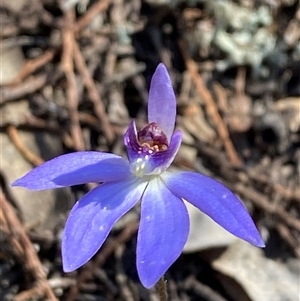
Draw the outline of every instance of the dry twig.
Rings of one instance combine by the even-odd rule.
[[[70,127],[71,135],[74,141],[75,149],[79,151],[85,149],[84,142],[80,125],[79,121],[78,110],[78,94],[75,74],[74,73],[73,59],[74,49],[75,40],[73,27],[74,21],[75,16],[73,10],[68,10],[65,14],[65,22],[64,27],[62,31],[63,43],[63,52],[61,61],[63,70],[64,70],[67,81],[67,102],[70,115],[71,122]]]
[[[15,85],[19,84],[27,77],[32,74],[39,68],[40,68],[48,63],[53,59],[55,54],[58,51],[55,49],[50,49],[46,51],[42,55],[36,58],[27,61],[22,68],[17,76],[10,84],[11,85]]]
[[[8,125],[7,131],[8,135],[15,146],[29,163],[33,164],[34,166],[38,166],[45,162],[44,161],[44,160],[37,155],[31,152],[22,142],[19,136],[18,131],[16,127],[12,125],[10,125],[9,127]]]
[[[278,231],[278,232],[284,241],[286,241],[288,245],[294,254],[299,258],[300,258],[300,249],[299,240],[298,242],[296,238],[294,238],[289,229],[284,223],[278,223],[276,227]]]
[[[22,98],[23,97],[27,95],[35,92],[42,88],[46,83],[48,78],[46,73],[39,75],[29,79],[15,86],[11,86],[1,87],[0,90],[0,104],[3,104],[7,102]]]
[[[128,285],[126,274],[125,272],[122,258],[124,255],[125,245],[121,245],[116,248],[115,252],[116,264],[116,280],[119,286],[122,297],[127,301],[135,301],[134,297]]]
[[[57,48],[48,50],[40,56],[36,58],[27,61],[22,68],[17,76],[9,85],[15,85],[19,84],[27,77],[32,74],[38,69],[50,62],[51,62],[58,50]],[[100,0],[92,6],[80,20],[74,25],[73,29],[75,33],[79,32],[81,30],[89,24],[95,16],[101,12],[106,10],[110,4],[111,0]]]
[[[41,263],[30,240],[27,235],[23,226],[17,216],[13,208],[6,199],[6,198],[2,190],[0,190],[0,202],[1,214],[0,219],[2,226],[7,231],[8,235],[9,242],[14,251],[17,256],[16,258],[33,277],[35,281],[33,288],[16,296],[15,301],[23,301],[30,300],[34,298],[39,297],[46,296],[48,300],[53,301],[58,301],[48,283],[47,278]]]
[[[208,301],[228,301],[224,298],[219,294],[213,290],[208,286],[200,282],[196,279],[194,275],[191,275],[185,282],[185,288],[189,290],[194,290],[197,295],[202,298]]]
[[[209,91],[206,87],[199,73],[198,74],[198,69],[197,65],[193,59],[189,55],[187,51],[187,47],[184,41],[180,39],[179,45],[187,67],[192,77],[198,92],[202,97],[206,105],[207,111],[215,125],[224,145],[227,154],[231,162],[235,166],[240,166],[242,165],[232,142],[230,138],[228,130],[219,113],[216,105]]]
[[[110,143],[114,140],[114,133],[110,125],[109,121],[107,117],[103,103],[96,86],[92,77],[90,74],[80,50],[77,43],[74,41],[74,58],[76,66],[82,77],[84,83],[86,87],[90,98],[93,103],[96,115],[97,115],[102,125],[103,130],[107,139]]]
[[[92,20],[95,17],[101,12],[105,11],[108,7],[111,2],[111,0],[100,0],[97,2],[92,6],[90,8],[84,15],[74,26],[74,30],[76,33],[78,32],[88,25]]]
[[[236,183],[238,184],[229,184],[236,192],[251,200],[251,202],[255,204],[258,208],[260,208],[265,212],[266,212],[275,216],[285,224],[293,228],[299,232],[300,232],[300,221],[295,217],[285,211],[282,207],[276,206],[269,202],[267,197],[266,197],[260,193],[249,187],[241,183]]]

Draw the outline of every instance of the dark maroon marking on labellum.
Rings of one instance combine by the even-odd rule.
[[[141,146],[146,147],[155,152],[160,151],[164,151],[168,149],[168,141],[166,136],[164,133],[160,128],[155,122],[152,122],[138,132],[138,141],[140,145]]]

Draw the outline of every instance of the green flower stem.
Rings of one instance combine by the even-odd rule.
[[[159,298],[160,301],[167,301],[168,299],[166,284],[166,280],[165,282],[164,277],[163,275],[159,280],[155,286],[156,290],[158,294]]]

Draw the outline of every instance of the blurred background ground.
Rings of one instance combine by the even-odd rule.
[[[45,300],[116,301],[158,300],[154,290],[147,291],[139,284],[135,266],[135,245],[139,210],[138,206],[118,222],[107,241],[94,258],[78,271],[68,274],[62,272],[60,249],[60,239],[64,223],[72,204],[92,187],[88,185],[53,191],[33,192],[18,188],[9,188],[10,183],[44,161],[60,154],[80,150],[107,151],[126,156],[122,138],[131,118],[136,118],[138,126],[145,126],[148,90],[151,77],[158,63],[163,62],[169,70],[177,96],[178,109],[177,126],[184,134],[184,142],[172,168],[176,169],[197,171],[216,178],[233,190],[247,206],[266,242],[266,249],[260,250],[234,238],[193,208],[189,208],[191,219],[191,233],[183,255],[174,264],[166,275],[170,301],[299,301],[300,222],[299,218],[300,192],[299,184],[300,162],[300,8],[298,0],[173,0],[28,0],[2,0],[0,7],[1,36],[0,121],[1,153],[0,278],[0,300],[7,301]]]

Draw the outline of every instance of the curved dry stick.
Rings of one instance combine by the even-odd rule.
[[[30,60],[27,60],[25,64],[17,76],[9,85],[16,85],[20,83],[27,77],[35,72],[39,68],[43,66],[52,61],[59,49],[49,49],[42,54],[38,57]],[[99,1],[89,8],[83,16],[74,26],[74,32],[77,33],[89,24],[93,19],[95,17],[101,12],[106,10],[111,2],[111,0],[103,0]]]
[[[227,154],[232,164],[237,167],[242,165],[242,164],[239,158],[232,142],[229,134],[228,129],[221,117],[218,111],[218,109],[210,93],[206,87],[199,73],[198,72],[198,68],[195,62],[189,55],[187,51],[187,47],[184,41],[180,39],[179,44],[187,69],[190,73],[195,84],[196,88],[198,92],[201,96],[206,105],[207,111],[209,115],[215,124],[215,125],[224,145]]]
[[[74,73],[74,67],[73,62],[75,39],[73,25],[75,16],[74,11],[68,10],[65,14],[65,22],[64,27],[62,31],[63,51],[61,61],[62,67],[64,71],[67,81],[67,104],[69,111],[71,121],[70,124],[70,130],[76,150],[79,151],[85,150],[84,141],[80,125],[78,111],[78,92],[76,80],[76,77]]]
[[[15,146],[18,150],[24,157],[26,160],[35,166],[38,166],[45,162],[44,161],[44,160],[37,155],[30,151],[22,142],[19,136],[18,131],[16,127],[12,125],[9,125],[7,129],[7,133],[9,137]]]
[[[0,193],[0,200],[1,216],[0,220],[2,225],[7,231],[9,235],[8,238],[11,245],[17,255],[17,259],[23,264],[25,269],[31,274],[36,281],[34,284],[35,289],[24,292],[21,292],[17,297],[16,295],[15,301],[23,301],[25,295],[28,296],[27,300],[31,299],[33,294],[39,293],[40,296],[43,291],[43,295],[47,297],[48,300],[53,301],[58,301],[53,292],[47,280],[46,274],[33,246],[23,226],[17,216],[13,208],[7,200],[1,188]],[[29,297],[27,292],[33,293]]]
[[[47,82],[48,77],[47,74],[41,74],[26,80],[27,81],[21,82],[18,85],[14,86],[7,85],[3,87],[0,87],[0,103],[1,105],[7,102],[22,98],[23,97],[27,95],[35,92],[42,88]]]
[[[88,69],[85,61],[77,44],[75,40],[74,45],[74,58],[76,66],[83,80],[85,86],[86,86],[89,97],[93,103],[96,115],[101,123],[104,132],[108,142],[111,143],[114,139],[115,136],[106,114],[105,109],[103,103],[96,86],[92,77]]]
[[[111,0],[100,0],[92,6],[90,8],[76,24],[75,23],[74,30],[76,33],[81,30],[89,24],[92,20],[94,18],[101,12],[107,9],[109,5],[111,2]]]
[[[10,84],[11,85],[15,85],[19,84],[28,76],[33,73],[39,68],[40,68],[45,65],[53,59],[57,51],[56,49],[50,49],[46,51],[42,54],[42,55],[36,58],[29,60],[27,60],[17,76]]]

